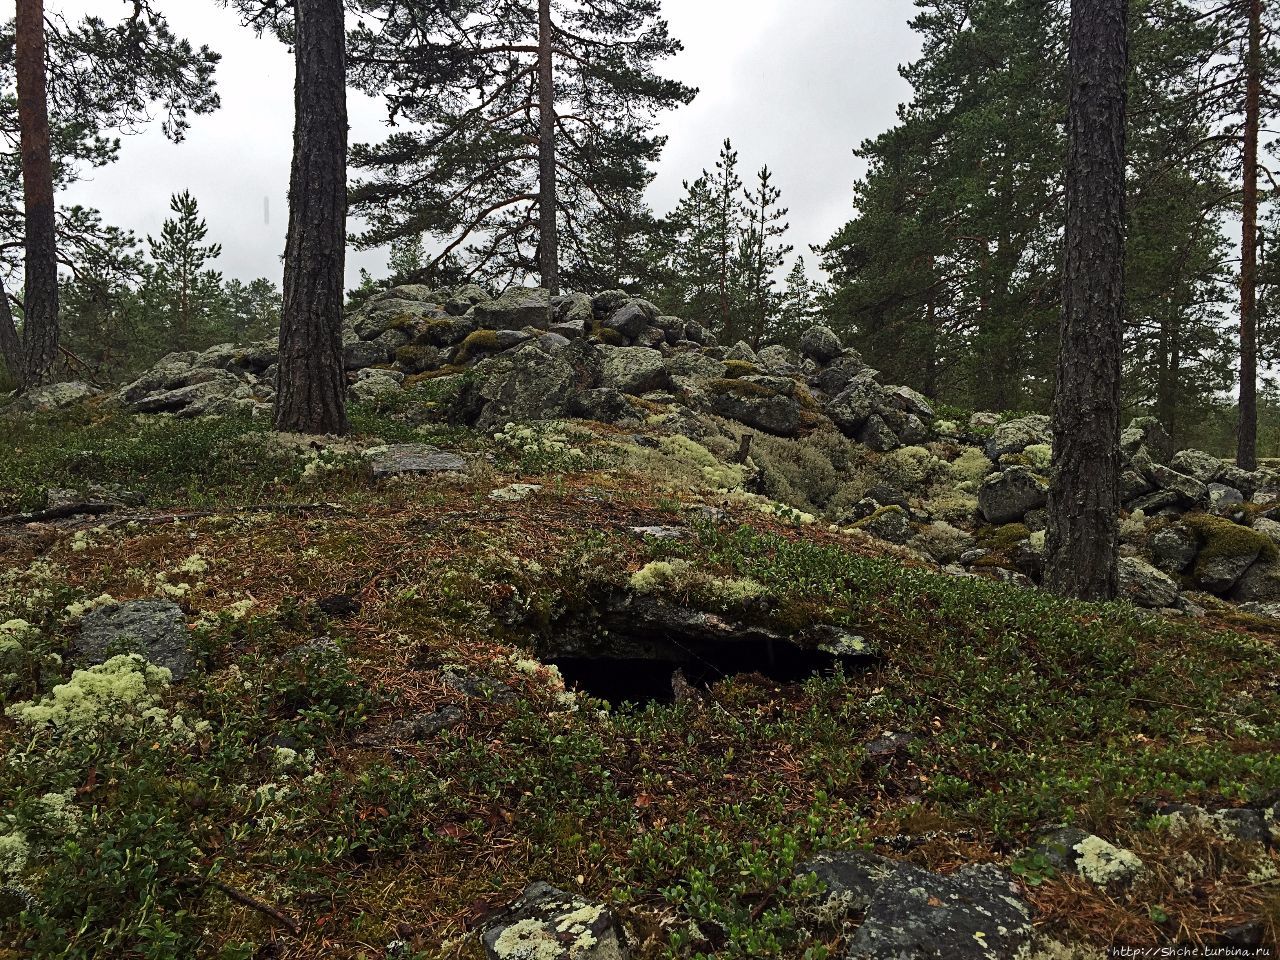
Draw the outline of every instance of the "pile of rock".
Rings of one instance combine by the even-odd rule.
[[[367,400],[428,380],[457,388],[458,401],[450,412],[455,420],[487,428],[511,421],[579,417],[614,423],[642,420],[660,403],[672,416],[712,413],[774,435],[792,436],[827,423],[878,451],[927,440],[935,414],[926,399],[909,388],[881,385],[876,373],[824,326],[806,332],[796,351],[776,344],[756,350],[744,342],[724,347],[701,325],[661,314],[652,303],[615,290],[592,297],[577,292],[555,297],[540,288],[515,288],[492,300],[477,286],[442,291],[403,285],[376,296],[347,318],[344,353],[352,400]],[[221,345],[199,353],[173,353],[119,393],[119,400],[134,411],[190,416],[262,410],[273,400],[276,354],[274,343],[245,346]]]

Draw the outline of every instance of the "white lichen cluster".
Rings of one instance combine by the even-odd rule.
[[[1074,845],[1073,849],[1078,854],[1077,869],[1084,878],[1097,885],[1104,886],[1114,883],[1127,883],[1142,873],[1145,868],[1143,862],[1133,852],[1117,847],[1100,837],[1090,835]]]
[[[949,465],[951,473],[955,479],[975,484],[979,483],[987,477],[995,468],[992,462],[981,449],[974,447],[967,447]]]
[[[878,465],[878,472],[884,479],[904,490],[917,489],[936,482],[948,476],[952,467],[923,446],[906,446],[884,455]]]
[[[705,446],[679,433],[662,438],[660,442],[660,451],[684,466],[696,470],[707,485],[717,490],[736,490],[746,482],[747,467],[725,463],[719,459]]]
[[[24,872],[32,854],[31,846],[26,836],[22,831],[14,829],[4,833],[0,834],[0,877],[13,878],[19,876]]]
[[[104,607],[114,605],[118,601],[108,593],[104,593],[94,598],[75,601],[64,608],[64,616],[70,622],[78,621],[94,610]]]
[[[235,621],[243,620],[256,605],[257,601],[250,597],[232,603],[219,609],[203,611],[195,623],[196,628],[207,628],[214,625],[221,619],[225,618]]]
[[[652,561],[630,576],[630,585],[634,591],[645,594],[667,592],[696,594],[729,606],[744,604],[763,596],[768,592],[764,586],[749,578],[734,578],[716,577],[699,570],[696,566],[688,561],[678,559],[670,561]]]
[[[170,717],[160,704],[160,698],[171,681],[170,670],[148,664],[142,657],[135,654],[117,656],[97,666],[75,671],[68,682],[57,686],[43,699],[14,704],[5,710],[8,716],[35,731],[52,731],[89,740],[101,739],[110,732],[147,727],[181,736],[189,736],[191,732],[179,716]]]
[[[543,423],[524,425],[508,423],[502,431],[494,434],[494,440],[502,448],[512,453],[534,456],[542,456],[572,460],[585,460],[586,453],[574,445],[565,425],[556,421],[548,421]]]

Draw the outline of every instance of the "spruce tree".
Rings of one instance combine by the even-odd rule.
[[[207,268],[208,263],[221,257],[221,244],[204,244],[208,234],[208,223],[201,217],[197,202],[188,191],[171,196],[170,208],[174,215],[163,223],[159,238],[147,237],[149,253],[153,263],[152,286],[165,306],[173,349],[190,349],[193,335],[198,336],[208,329],[222,294],[222,278],[219,272]]]
[[[665,140],[651,133],[657,112],[690,102],[696,91],[654,73],[654,65],[682,49],[661,18],[659,0],[454,0],[427,4],[376,3],[351,38],[353,81],[368,93],[385,97],[394,133],[382,143],[353,149],[353,165],[365,173],[352,190],[353,208],[368,225],[358,241],[369,248],[424,233],[441,241],[441,251],[421,272],[426,280],[457,255],[466,266],[466,277],[504,284],[535,274],[548,289],[559,289],[561,276],[586,275],[599,268],[579,239],[602,218],[623,226],[637,208]]]
[[[743,290],[742,301],[742,315],[753,345],[758,348],[762,345],[771,320],[776,316],[780,303],[775,277],[794,248],[781,241],[791,227],[786,221],[789,210],[780,206],[781,192],[773,183],[771,170],[766,166],[759,171],[756,189],[746,191],[746,225],[740,244],[740,270]]]

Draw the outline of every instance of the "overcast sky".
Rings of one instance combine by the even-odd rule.
[[[850,217],[852,184],[861,169],[852,148],[894,123],[896,106],[909,92],[895,69],[919,50],[906,22],[913,12],[912,0],[664,0],[665,14],[687,49],[661,69],[702,90],[693,104],[663,118],[661,129],[671,137],[649,197],[656,211],[667,212],[681,196],[681,183],[713,164],[724,136],[733,137],[747,179],[763,164],[770,165],[792,215],[790,240],[800,252],[825,240]],[[195,118],[185,142],[171,145],[155,130],[127,139],[118,164],[94,172],[63,199],[99,207],[108,221],[145,235],[159,232],[171,193],[190,188],[209,221],[211,238],[224,246],[219,268],[230,278],[277,277],[283,245],[292,127],[292,64],[285,47],[270,37],[258,38],[212,0],[176,0],[161,4],[176,31],[223,54],[217,80],[223,103],[216,115]],[[351,94],[352,143],[381,139],[386,131],[379,102]],[[385,273],[385,252],[352,252],[348,262],[351,283],[363,265],[379,277]],[[103,7],[102,0],[51,0],[49,8],[68,13]]]

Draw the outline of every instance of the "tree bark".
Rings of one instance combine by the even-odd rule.
[[[539,46],[538,65],[539,87],[539,211],[540,219],[539,266],[542,286],[555,294],[560,293],[559,264],[559,244],[557,210],[556,107],[554,65],[554,35],[550,0],[539,0]]]
[[[1045,586],[1058,594],[1088,600],[1111,600],[1117,592],[1121,351],[1123,339],[1128,0],[1073,0],[1071,10],[1064,294],[1057,387],[1053,410],[1054,450],[1046,551]]]
[[[295,136],[289,195],[290,207],[286,247],[275,426],[282,431],[318,434],[341,434],[347,432],[342,334],[347,202],[346,158],[347,154],[346,56],[343,0],[298,0],[296,7]]]
[[[1242,234],[1240,284],[1240,340],[1241,354],[1239,416],[1237,436],[1237,466],[1250,471],[1257,469],[1257,323],[1256,308],[1258,261],[1257,244],[1258,186],[1258,167],[1262,58],[1262,0],[1249,0],[1249,32],[1246,72],[1246,97],[1244,133]]]
[[[16,64],[21,154],[25,215],[25,284],[23,318],[21,386],[28,387],[41,385],[51,379],[58,356],[59,332],[55,205],[49,125],[45,57],[44,0],[18,0],[16,10]]]

